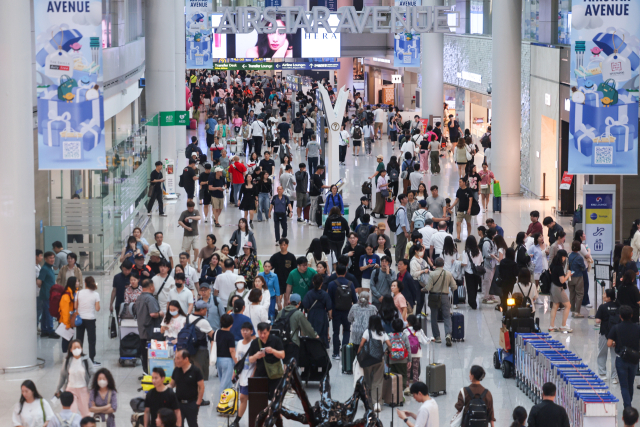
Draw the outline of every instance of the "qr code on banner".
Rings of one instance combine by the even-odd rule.
[[[613,165],[613,152],[614,148],[612,146],[608,146],[600,147],[596,146],[594,156],[595,154],[594,164],[601,165]]]
[[[82,142],[79,140],[72,140],[70,141],[63,141],[62,150],[62,156],[63,160],[81,160],[81,146]]]

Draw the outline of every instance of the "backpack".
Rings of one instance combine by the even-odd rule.
[[[408,179],[409,174],[414,170],[414,162],[412,158],[410,161],[404,160],[403,165],[403,167],[406,163],[406,168],[402,172],[400,176],[403,179]]]
[[[402,337],[402,333],[389,333],[391,347],[389,349],[389,360],[398,361],[405,360],[408,356],[408,351],[406,347],[405,343]]]
[[[180,331],[177,336],[176,343],[176,350],[186,349],[191,355],[195,355],[200,345],[202,333],[197,330],[196,326],[198,322],[204,318],[200,315],[196,320],[190,323],[187,321],[184,326]]]
[[[188,175],[188,167],[184,167],[183,171],[179,178],[179,182],[178,183],[179,187],[185,187],[186,181],[188,178],[187,173]]]
[[[620,323],[621,323],[620,315],[619,312],[620,306],[616,306],[618,307],[608,307],[609,319],[608,318],[609,331],[616,325]]]
[[[361,224],[357,226],[355,231],[358,237],[358,241],[361,245],[365,245],[367,240],[371,233],[371,226],[368,224]]]
[[[407,130],[411,128],[411,120],[406,120],[402,125],[402,131]]]
[[[424,212],[420,214],[420,211],[417,211],[418,215],[417,219],[414,222],[414,230],[422,229],[425,225],[426,218],[428,211],[424,210]]]
[[[73,425],[73,421],[75,418],[76,414],[74,413],[73,412],[71,418],[67,419],[68,420],[63,420],[60,414],[57,414],[55,415],[58,420],[60,426],[63,427],[70,427]]]
[[[354,140],[361,140],[362,138],[362,128],[356,125],[355,129],[354,127],[354,132],[353,136]]]
[[[370,181],[366,181],[362,184],[361,191],[363,195],[371,195],[372,193],[372,185]]]
[[[411,353],[414,354],[418,353],[418,352],[421,348],[421,346],[418,338],[415,333],[413,333],[407,329],[407,331],[409,331],[408,339],[410,344]]]
[[[367,121],[369,122],[373,122],[374,120],[374,114],[371,110],[367,110],[366,115]]]
[[[523,296],[522,307],[531,307],[533,304],[529,296],[531,292],[532,287],[536,285],[535,284],[531,285],[530,284],[529,291],[525,296],[524,293],[523,293],[519,283],[517,285],[520,292]],[[514,291],[515,293],[515,289],[514,287]]]
[[[488,133],[486,133],[481,137],[480,142],[483,148],[491,148],[491,135]]]
[[[267,128],[266,136],[266,140],[269,141],[273,141],[274,139],[274,137],[271,126]]]
[[[549,270],[546,270],[541,273],[539,280],[540,284],[540,290],[539,294],[542,295],[550,295],[552,283],[551,274]]]
[[[388,216],[387,221],[390,230],[395,233],[398,229],[397,218],[398,211],[401,209],[406,209],[403,207],[399,207],[394,214]]]
[[[219,402],[216,409],[217,413],[228,415],[235,415],[238,409],[238,391],[234,388],[226,388],[221,394]]]
[[[342,311],[349,311],[353,305],[351,293],[351,281],[346,286],[337,281],[334,281],[337,287],[335,297],[335,302],[334,309]]]
[[[297,310],[291,310],[288,314],[284,314],[273,323],[272,330],[276,330],[280,332],[277,334],[282,341],[285,349],[287,346],[292,340],[292,333],[291,329],[290,320],[292,316]]]
[[[49,311],[50,315],[58,320],[60,319],[59,309],[61,297],[62,297],[64,293],[64,289],[60,284],[55,284],[50,288]]]
[[[389,180],[394,182],[398,181],[399,176],[399,172],[396,168],[393,168],[389,169]]]
[[[485,389],[481,395],[476,394],[474,395],[469,387],[465,387],[464,390],[472,397],[468,407],[463,416],[463,420],[461,424],[462,427],[488,427],[488,418],[487,414],[488,410],[484,398],[489,390]]]

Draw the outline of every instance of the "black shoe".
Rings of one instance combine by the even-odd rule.
[[[212,403],[210,401],[206,400],[202,400],[202,402],[200,406],[208,406]]]
[[[297,221],[298,222],[304,222],[302,218],[298,218]]]
[[[95,366],[99,366],[103,365],[98,361],[94,360],[92,361]]]
[[[159,214],[160,217],[167,217],[167,214]]]
[[[59,339],[60,337],[59,335],[54,332],[48,335],[48,338],[53,339]]]
[[[379,215],[378,219],[384,219],[388,217],[385,215]]]
[[[45,338],[49,336],[49,333],[40,333],[40,336],[41,338]]]

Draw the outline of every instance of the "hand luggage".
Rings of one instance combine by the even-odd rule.
[[[322,208],[319,203],[316,212],[315,217],[318,227],[322,227],[323,223],[322,214],[323,216]]]
[[[298,358],[298,365],[300,373],[300,378],[306,382],[310,381],[315,382],[321,381],[332,367],[332,365],[323,343],[319,339],[307,337],[300,337],[300,344]]]
[[[196,130],[197,128],[197,123],[196,119],[191,119],[189,128],[192,130]]]
[[[384,404],[393,407],[399,406],[403,405],[404,400],[403,395],[403,379],[402,375],[390,373],[384,375],[382,392],[382,396]]]
[[[433,345],[429,345],[429,362],[426,367],[426,383],[428,387],[429,394],[432,396],[436,396],[440,394],[446,394],[446,368],[445,364],[435,362],[433,356]]]
[[[495,197],[494,195],[493,200],[493,211],[496,212],[501,212],[501,208],[502,204],[501,201],[501,197]]]
[[[222,414],[228,416],[232,416],[236,414],[238,409],[238,405],[239,395],[238,391],[234,388],[227,388],[221,393],[219,402],[216,409],[217,413]]]
[[[342,373],[352,375],[353,373],[353,364],[355,357],[356,352],[356,348],[353,344],[349,343],[350,344],[343,345],[341,351],[341,357]]]
[[[424,309],[423,311],[420,315],[421,326],[424,333],[427,334],[427,331],[430,330],[429,327],[430,322],[429,321],[427,316],[424,312]]]
[[[308,205],[303,208],[303,219],[308,221],[309,219],[309,215],[310,205]]]
[[[457,312],[452,313],[452,341],[464,341],[465,330],[464,325],[464,314]]]

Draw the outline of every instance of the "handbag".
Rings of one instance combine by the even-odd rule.
[[[463,416],[463,410],[461,410],[454,415],[450,421],[450,427],[461,427]],[[460,392],[464,399],[465,395],[464,392],[464,388],[462,388]]]
[[[354,380],[354,390],[356,386],[359,379],[364,376],[364,372],[358,361],[357,357],[353,362],[352,369]]]
[[[621,359],[625,362],[637,365],[640,359],[640,352],[637,351],[630,348],[626,346],[624,346],[620,354]]]
[[[109,324],[109,329],[110,337],[111,339],[116,338],[117,338],[118,334],[116,319],[114,315],[110,313]]]
[[[70,322],[71,324],[76,326],[77,327],[82,325],[82,319],[77,310],[76,310],[71,314],[70,318]],[[76,301],[77,299],[79,297],[76,297]]]
[[[147,197],[152,197],[155,186],[155,183],[150,183],[147,192]]]
[[[466,152],[466,157],[467,161],[471,161],[473,157],[472,156],[469,150],[465,150]]]
[[[217,330],[214,334],[211,342],[210,353],[209,357],[210,361],[209,365],[212,367],[216,366],[217,358],[217,347],[216,340]]]
[[[473,261],[471,255],[469,251],[466,251],[467,253],[468,258],[471,265],[472,273],[473,274],[477,276],[483,276],[486,272],[486,270],[483,265],[476,265]]]
[[[378,344],[380,348],[375,348],[372,346],[372,342],[374,339],[371,335],[371,331],[369,331],[370,339],[365,342],[360,352],[358,352],[356,358],[360,367],[364,368],[372,366],[379,363],[383,361],[382,347],[382,343]],[[380,354],[377,354],[378,352],[379,350]],[[376,354],[372,354],[375,352]]]
[[[268,363],[263,357],[263,364],[264,362],[266,372],[269,379],[277,379],[282,378],[284,373],[281,361],[279,360],[275,363]],[[262,344],[259,338],[258,341],[260,350],[262,350]]]
[[[430,308],[432,307],[440,309],[442,305],[441,293],[434,293],[433,291],[428,294],[428,304]],[[432,289],[433,289],[440,279],[444,273],[444,269],[433,284]]]
[[[381,189],[380,192],[383,198],[385,198],[385,199],[389,197],[389,192],[388,188],[384,188],[386,189]]]

